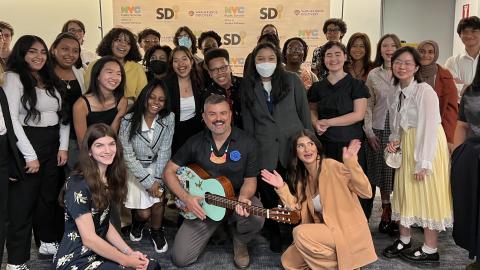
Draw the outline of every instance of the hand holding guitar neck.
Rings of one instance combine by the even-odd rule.
[[[280,188],[284,185],[284,181],[280,174],[276,173],[278,172],[274,170],[273,173],[272,173],[265,169],[264,168],[261,172],[262,180],[269,184],[278,189]]]
[[[237,214],[244,217],[248,217],[250,215],[246,208],[243,207],[242,204],[238,204],[235,206],[235,210]],[[246,198],[239,196],[238,201],[246,204],[250,206],[251,205],[252,205],[250,200]]]

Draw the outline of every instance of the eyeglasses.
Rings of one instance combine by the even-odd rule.
[[[330,33],[336,33],[340,32],[340,28],[336,27],[338,28],[327,28],[327,32]]]
[[[83,30],[81,28],[77,29],[72,28],[68,29],[68,33],[69,32],[73,34],[78,33],[83,33]]]
[[[217,74],[221,72],[225,72],[228,71],[229,65],[225,65],[217,68],[209,69],[213,74]]]
[[[412,67],[416,65],[414,62],[406,62],[398,60],[394,60],[396,61],[393,61],[393,66],[400,67],[404,65],[406,67]]]
[[[291,53],[295,53],[296,52],[300,53],[304,51],[304,48],[302,47],[295,47],[291,46],[293,47],[287,47],[287,52]]]
[[[141,40],[145,43],[149,43],[147,44],[152,43],[159,43],[160,40],[158,39],[145,39]]]

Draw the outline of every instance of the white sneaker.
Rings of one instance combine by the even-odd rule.
[[[56,242],[48,243],[41,241],[41,245],[39,249],[39,250],[40,255],[47,256],[51,256],[56,254],[58,249],[58,245]]]
[[[7,270],[29,270],[28,266],[25,264],[17,265],[7,264],[6,269]]]

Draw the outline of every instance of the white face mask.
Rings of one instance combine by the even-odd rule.
[[[276,63],[266,62],[262,63],[260,63],[255,65],[256,67],[256,69],[260,76],[263,77],[268,78],[266,77],[271,77],[274,72],[276,67]]]

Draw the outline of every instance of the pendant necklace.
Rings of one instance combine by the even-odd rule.
[[[63,81],[66,85],[66,87],[69,91],[71,88],[70,84],[71,80],[63,80]]]
[[[227,154],[230,142],[230,140],[225,150],[223,155],[219,157],[213,152],[215,152],[212,145],[211,146],[210,148],[211,152],[210,157],[210,161],[216,164],[223,164],[226,162],[227,158]]]

